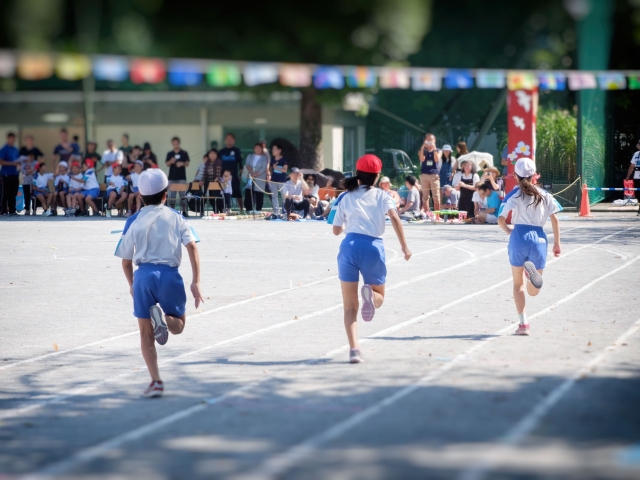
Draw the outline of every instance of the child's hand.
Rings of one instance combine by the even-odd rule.
[[[559,243],[554,243],[553,250],[554,255],[555,257],[559,257],[561,253],[561,248]]]
[[[200,290],[200,287],[198,283],[192,283],[190,287],[191,291],[192,294],[195,300],[195,305],[196,309],[198,308],[201,302],[204,303]]]
[[[411,258],[412,254],[412,252],[407,248],[409,247],[403,247],[402,249],[404,256],[405,260],[407,261]]]

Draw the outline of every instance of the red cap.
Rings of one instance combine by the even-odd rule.
[[[76,167],[80,167],[80,164],[76,161],[75,161],[71,163],[71,167],[78,166]]]
[[[95,165],[94,161],[90,159],[86,159],[85,162],[86,165],[90,168],[94,168],[95,166]]]
[[[381,172],[382,168],[382,161],[376,156],[372,154],[366,154],[359,158],[356,164],[356,170],[367,173],[377,174]]]

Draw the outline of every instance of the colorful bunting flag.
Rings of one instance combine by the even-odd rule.
[[[358,66],[356,67],[347,67],[346,84],[352,88],[373,88],[376,84],[376,77],[374,69],[368,67]]]
[[[153,58],[135,58],[131,60],[130,69],[130,75],[131,81],[135,84],[155,84],[160,83],[166,79],[166,70],[164,62],[162,60]]]
[[[254,63],[256,64],[248,64],[244,67],[243,74],[245,84],[250,87],[258,85],[274,83],[278,81],[278,67],[274,64]]]
[[[452,69],[448,70],[444,80],[445,87],[449,89],[467,89],[472,88],[473,84],[473,79],[469,70],[459,70]]]
[[[538,79],[536,75],[530,72],[518,71],[512,71],[507,73],[507,88],[510,90],[532,90],[538,87]]]
[[[321,66],[314,71],[314,86],[318,89],[342,89],[345,85],[344,76],[342,71],[339,67]]]
[[[600,90],[617,90],[626,89],[627,83],[626,77],[622,73],[614,72],[610,72],[608,73],[602,73],[598,75],[598,82]]]
[[[425,69],[412,69],[412,89],[415,91],[440,91],[442,84],[442,75],[439,70]]]
[[[0,78],[9,78],[15,76],[16,64],[16,59],[13,53],[9,51],[4,50],[0,50]]]
[[[307,65],[297,64],[287,64],[280,67],[280,81],[281,85],[291,87],[307,87],[311,85],[312,81],[312,75],[311,70]]]
[[[129,75],[129,62],[126,57],[114,56],[98,56],[93,58],[93,72],[96,80],[104,81],[119,82],[126,81]]]
[[[566,90],[566,76],[561,73],[545,72],[547,73],[541,73],[538,75],[539,85],[540,90]]]
[[[504,88],[506,84],[505,72],[501,70],[478,70],[476,73],[476,86],[479,88]]]
[[[193,61],[181,61],[179,60],[170,62],[169,67],[168,79],[170,84],[176,86],[193,86],[198,85],[202,82],[203,76],[203,69],[201,63]]]
[[[40,80],[48,78],[53,75],[53,62],[51,56],[44,54],[22,54],[18,60],[17,71],[19,77],[25,80]]]
[[[392,89],[396,88],[401,89],[408,89],[410,86],[410,81],[409,70],[404,68],[381,68],[379,72],[379,77],[380,87],[384,89]]]
[[[239,68],[236,64],[230,63],[213,63],[207,71],[207,81],[210,86],[217,87],[231,87],[240,85],[242,80],[241,77],[241,73]]]
[[[83,79],[87,77],[91,74],[92,67],[90,58],[84,55],[76,54],[62,54],[57,58],[56,65],[56,74],[58,78],[65,80],[74,81]]]
[[[575,73],[569,73],[568,78],[568,82],[570,90],[595,89],[597,86],[596,79],[594,75],[590,73],[577,72]]]
[[[633,76],[629,76],[628,81],[628,88],[633,90],[640,89],[640,75],[635,75]]]

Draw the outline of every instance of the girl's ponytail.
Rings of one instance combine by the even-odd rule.
[[[525,195],[533,197],[533,202],[526,207],[533,205],[536,207],[540,205],[543,201],[543,197],[537,188],[531,182],[532,177],[528,177],[524,178],[516,174],[516,178],[518,179],[518,183],[520,188],[520,193],[518,197]]]
[[[378,176],[378,174],[363,172],[356,170],[356,175],[352,177],[346,178],[342,181],[343,187],[346,191],[350,192],[354,191],[358,189],[360,185],[367,187],[367,190],[372,188]]]

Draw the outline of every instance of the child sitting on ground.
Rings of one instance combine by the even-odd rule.
[[[136,160],[133,166],[133,170],[127,178],[131,191],[128,197],[128,209],[125,217],[130,217],[132,213],[133,202],[136,201],[136,212],[140,210],[141,206],[141,200],[138,187],[138,182],[140,175],[144,169],[144,164],[141,160]]]
[[[401,220],[413,220],[420,217],[420,193],[416,185],[417,181],[416,177],[412,175],[408,175],[405,179],[405,185],[408,190],[406,201],[403,207],[398,210]]]
[[[51,193],[48,187],[48,183],[53,177],[53,173],[47,173],[47,165],[44,163],[39,163],[36,168],[36,174],[34,175],[33,186],[33,196],[41,203],[43,210],[42,216],[50,216],[51,212],[49,208],[53,199],[53,193]],[[37,209],[37,202],[36,207]],[[35,215],[35,208],[34,213]]]
[[[65,212],[66,217],[75,215],[78,207],[77,195],[82,192],[82,189],[84,184],[82,172],[80,170],[80,162],[74,161],[71,165],[71,171],[69,187],[67,197],[67,209]]]
[[[54,180],[54,191],[55,191],[51,207],[53,216],[57,216],[57,209],[58,203],[66,211],[66,198],[70,181],[70,178],[68,174],[68,164],[66,161],[62,161],[58,164],[57,173]]]
[[[83,182],[84,182],[82,191],[76,195],[76,197],[83,216],[88,216],[88,211],[86,210],[85,203],[93,209],[93,216],[101,216],[100,212],[93,200],[100,196],[100,186],[97,179],[95,171],[95,165],[93,160],[87,159],[82,167],[83,171]]]
[[[498,219],[497,214],[501,204],[501,200],[497,192],[493,190],[489,184],[484,183],[477,187],[477,194],[481,199],[483,206],[476,214],[473,221],[477,224],[489,223],[487,224],[498,224]]]
[[[107,202],[106,217],[111,217],[111,211],[114,206],[124,202],[127,198],[128,194],[125,187],[128,185],[124,177],[121,176],[122,170],[121,164],[115,163],[112,166],[112,175],[108,176],[106,180],[107,186]]]

